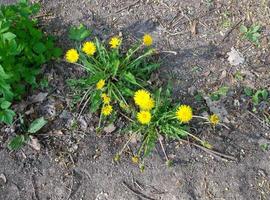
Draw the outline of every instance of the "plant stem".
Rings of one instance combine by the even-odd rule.
[[[166,161],[169,161],[169,159],[167,155],[164,147],[160,137],[159,138],[159,142],[161,146],[161,147],[166,159]],[[157,129],[156,131],[158,132]]]

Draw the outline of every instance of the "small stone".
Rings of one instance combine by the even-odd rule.
[[[2,172],[0,175],[0,186],[4,185],[7,181],[6,178],[6,177]]]
[[[86,122],[82,116],[78,119],[78,120],[80,127],[82,131],[86,131],[88,126],[87,122]]]

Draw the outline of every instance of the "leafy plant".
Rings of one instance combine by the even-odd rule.
[[[83,110],[89,102],[91,112],[96,112],[97,110],[101,110],[101,116],[107,116],[111,114],[113,109],[112,105],[116,105],[127,112],[129,107],[127,98],[132,96],[135,89],[146,87],[148,85],[146,81],[149,79],[151,72],[159,67],[159,64],[155,62],[151,62],[150,57],[155,54],[155,50],[149,46],[152,44],[152,39],[150,35],[145,35],[143,42],[136,43],[126,51],[124,51],[120,48],[122,40],[118,37],[112,37],[107,45],[105,42],[100,42],[96,37],[94,41],[88,41],[81,44],[77,44],[78,48],[68,50],[65,57],[67,61],[83,68],[86,72],[86,76],[79,79],[72,79],[68,81],[69,85],[73,87],[77,91],[81,91],[81,101],[80,106],[84,102],[82,109]],[[73,35],[74,29],[71,29],[70,35]],[[81,27],[84,31],[80,31],[85,33],[85,29]],[[78,41],[86,37],[81,37]]]
[[[71,27],[69,31],[69,35],[68,35],[70,39],[76,41],[80,42],[84,40],[85,39],[90,36],[91,32],[82,24],[81,24],[77,27]]]
[[[42,117],[33,121],[30,125],[26,131],[26,133],[18,135],[14,137],[10,140],[8,144],[8,148],[11,150],[16,150],[20,149],[23,145],[27,143],[27,141],[31,138],[28,136],[36,134],[37,132],[47,124],[47,121]]]
[[[142,140],[141,145],[138,151],[133,158],[133,162],[141,160],[143,163],[143,159],[151,153],[157,142],[159,142],[162,147],[164,153],[168,164],[171,163],[166,154],[163,146],[161,138],[171,139],[175,140],[184,139],[189,137],[196,142],[203,146],[207,148],[212,148],[210,144],[206,141],[202,140],[196,136],[190,133],[190,125],[188,124],[192,118],[197,118],[206,119],[209,123],[209,119],[202,117],[193,115],[191,106],[185,105],[181,105],[173,106],[170,89],[165,90],[165,91],[160,88],[152,96],[146,91],[139,90],[135,93],[134,100],[140,111],[133,110],[130,124],[127,131],[131,133],[131,138],[138,134]],[[127,143],[120,152],[115,156],[118,160],[123,150],[127,145]],[[150,103],[152,101],[154,105]]]
[[[270,149],[270,144],[266,143],[265,144],[261,144],[260,147],[262,150],[267,151]]]
[[[267,100],[269,96],[269,91],[268,93],[267,89],[265,89],[255,90],[255,91],[251,88],[247,87],[245,88],[244,89],[244,93],[248,96],[252,97],[252,101],[254,105],[258,105],[261,101],[267,101]]]
[[[0,100],[1,104],[0,111],[0,122],[11,124],[15,113],[9,108],[14,100],[20,99],[27,89],[28,86],[37,87],[36,78],[40,71],[40,66],[53,58],[59,57],[61,54],[61,49],[54,47],[54,39],[45,35],[38,27],[37,20],[30,17],[39,11],[39,5],[37,4],[29,5],[27,0],[22,0],[18,3],[13,5],[2,5],[0,9]]]
[[[221,87],[216,91],[214,92],[210,95],[211,100],[216,101],[218,101],[222,96],[226,96],[228,91],[229,91],[229,87],[225,86]]]
[[[252,26],[248,27],[244,26],[246,25],[241,25],[240,27],[240,31],[243,35],[243,39],[244,38],[248,40],[258,46],[259,46],[259,40],[261,36],[260,31],[261,33],[261,26],[259,25],[253,24]]]
[[[261,90],[256,91],[256,93],[252,96],[252,100],[254,104],[254,105],[258,105],[262,99],[263,100],[266,101],[268,97],[268,91],[265,89]]]

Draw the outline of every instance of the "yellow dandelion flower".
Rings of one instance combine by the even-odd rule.
[[[84,53],[90,56],[94,55],[96,51],[96,47],[94,43],[92,42],[85,42],[83,45],[82,50]]]
[[[140,123],[145,125],[150,123],[152,117],[150,112],[148,111],[140,111],[137,115],[137,119]]]
[[[111,100],[111,99],[107,94],[103,93],[101,96],[104,104],[109,104]]]
[[[104,116],[108,116],[112,113],[113,109],[111,105],[107,105],[103,106],[103,107],[101,111],[101,112]]]
[[[146,99],[144,103],[139,106],[141,110],[143,110],[148,111],[154,108],[155,104],[155,103],[154,99],[150,98],[148,99]]]
[[[183,105],[179,106],[176,112],[176,116],[179,121],[183,123],[187,123],[191,120],[193,116],[192,109],[190,106],[186,105]]]
[[[70,63],[76,63],[78,61],[79,57],[79,55],[76,49],[71,49],[67,51],[65,57],[66,61]]]
[[[132,158],[131,159],[134,164],[138,164],[139,162],[139,157],[137,156],[132,156]]]
[[[101,81],[100,79],[96,85],[96,89],[100,90],[103,89],[104,85],[105,87],[105,80],[101,79]]]
[[[143,36],[143,44],[147,46],[151,46],[153,42],[153,40],[151,36],[152,35],[146,34]]]
[[[115,48],[119,47],[121,43],[121,39],[118,37],[112,37],[109,43],[111,46],[111,48]]]
[[[141,110],[150,110],[154,107],[155,103],[153,99],[151,97],[149,92],[145,90],[139,90],[135,92],[134,97],[135,104],[139,106]]]
[[[220,119],[218,115],[214,114],[213,114],[209,116],[209,121],[212,125],[216,126],[220,121]]]

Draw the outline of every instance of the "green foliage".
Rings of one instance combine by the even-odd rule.
[[[253,25],[249,27],[249,28],[244,25],[241,25],[240,30],[240,31],[243,35],[243,39],[244,38],[248,40],[254,44],[258,46],[259,46],[260,41],[259,40],[261,36],[260,31],[261,33],[261,27],[262,26],[258,25],[253,24]]]
[[[266,101],[268,97],[268,91],[265,89],[261,90],[256,91],[256,93],[252,96],[252,100],[254,104],[254,105],[258,105],[262,99],[263,100]]]
[[[74,91],[81,91],[81,101],[89,99],[90,108],[88,109],[92,112],[95,112],[104,106],[102,94],[106,94],[111,100],[111,105],[117,105],[124,109],[128,107],[128,100],[126,99],[133,95],[133,91],[146,86],[151,72],[159,67],[159,63],[152,63],[149,57],[155,54],[155,50],[151,48],[144,48],[141,42],[135,44],[125,52],[120,50],[120,48],[108,48],[106,44],[95,38],[93,43],[96,48],[95,55],[88,55],[80,48],[76,49],[79,53],[79,59],[78,63],[84,68],[87,74],[86,76],[79,79],[73,79],[68,81],[69,85],[73,88]],[[106,81],[104,87],[100,89],[97,89],[96,84],[102,80]],[[75,29],[71,29],[70,35],[72,35]]]
[[[245,88],[244,89],[244,93],[248,96],[252,97],[252,101],[254,105],[258,105],[261,101],[267,101],[267,100],[269,96],[269,91],[268,93],[267,89],[265,89],[255,90],[255,91],[251,88],[247,87]]]
[[[218,101],[222,96],[226,96],[228,91],[229,91],[229,87],[225,86],[224,86],[222,87],[221,87],[216,91],[211,94],[210,97],[212,101]]]
[[[8,144],[8,148],[11,150],[17,150],[21,148],[29,139],[30,137],[28,136],[35,134],[42,128],[47,124],[47,121],[42,117],[35,120],[30,124],[28,129],[24,134],[18,135],[12,138],[11,139]]]
[[[2,5],[0,9],[0,100],[1,104],[0,113],[0,122],[11,124],[15,113],[9,108],[13,100],[20,99],[25,92],[28,86],[37,87],[36,78],[40,71],[40,66],[51,59],[61,56],[61,49],[54,47],[54,39],[51,37],[47,37],[37,26],[37,20],[31,18],[32,15],[36,14],[39,10],[39,5],[37,4],[29,5],[27,0],[22,0],[18,3],[13,5]]]
[[[71,27],[69,31],[69,39],[74,40],[80,42],[84,40],[85,39],[90,36],[91,32],[82,24],[81,24],[77,27]]]
[[[188,125],[181,123],[176,117],[176,106],[173,106],[171,95],[171,89],[163,90],[159,88],[154,95],[154,98],[156,103],[155,108],[151,111],[152,117],[151,121],[148,125],[143,125],[136,121],[135,123],[130,124],[129,128],[128,128],[131,134],[139,134],[143,138],[141,146],[139,150],[136,155],[140,156],[143,159],[151,153],[157,142],[160,137],[176,140],[187,138],[188,136],[207,148],[211,148],[210,144],[200,139],[189,132],[190,129]],[[133,118],[136,118],[136,111],[133,111]],[[169,159],[167,162],[170,163]]]
[[[31,134],[35,134],[36,133],[45,125],[46,125],[47,121],[42,117],[40,118],[39,118],[35,120],[31,123],[27,132]]]
[[[270,144],[266,143],[265,144],[261,144],[260,147],[262,150],[267,151],[270,149]]]

